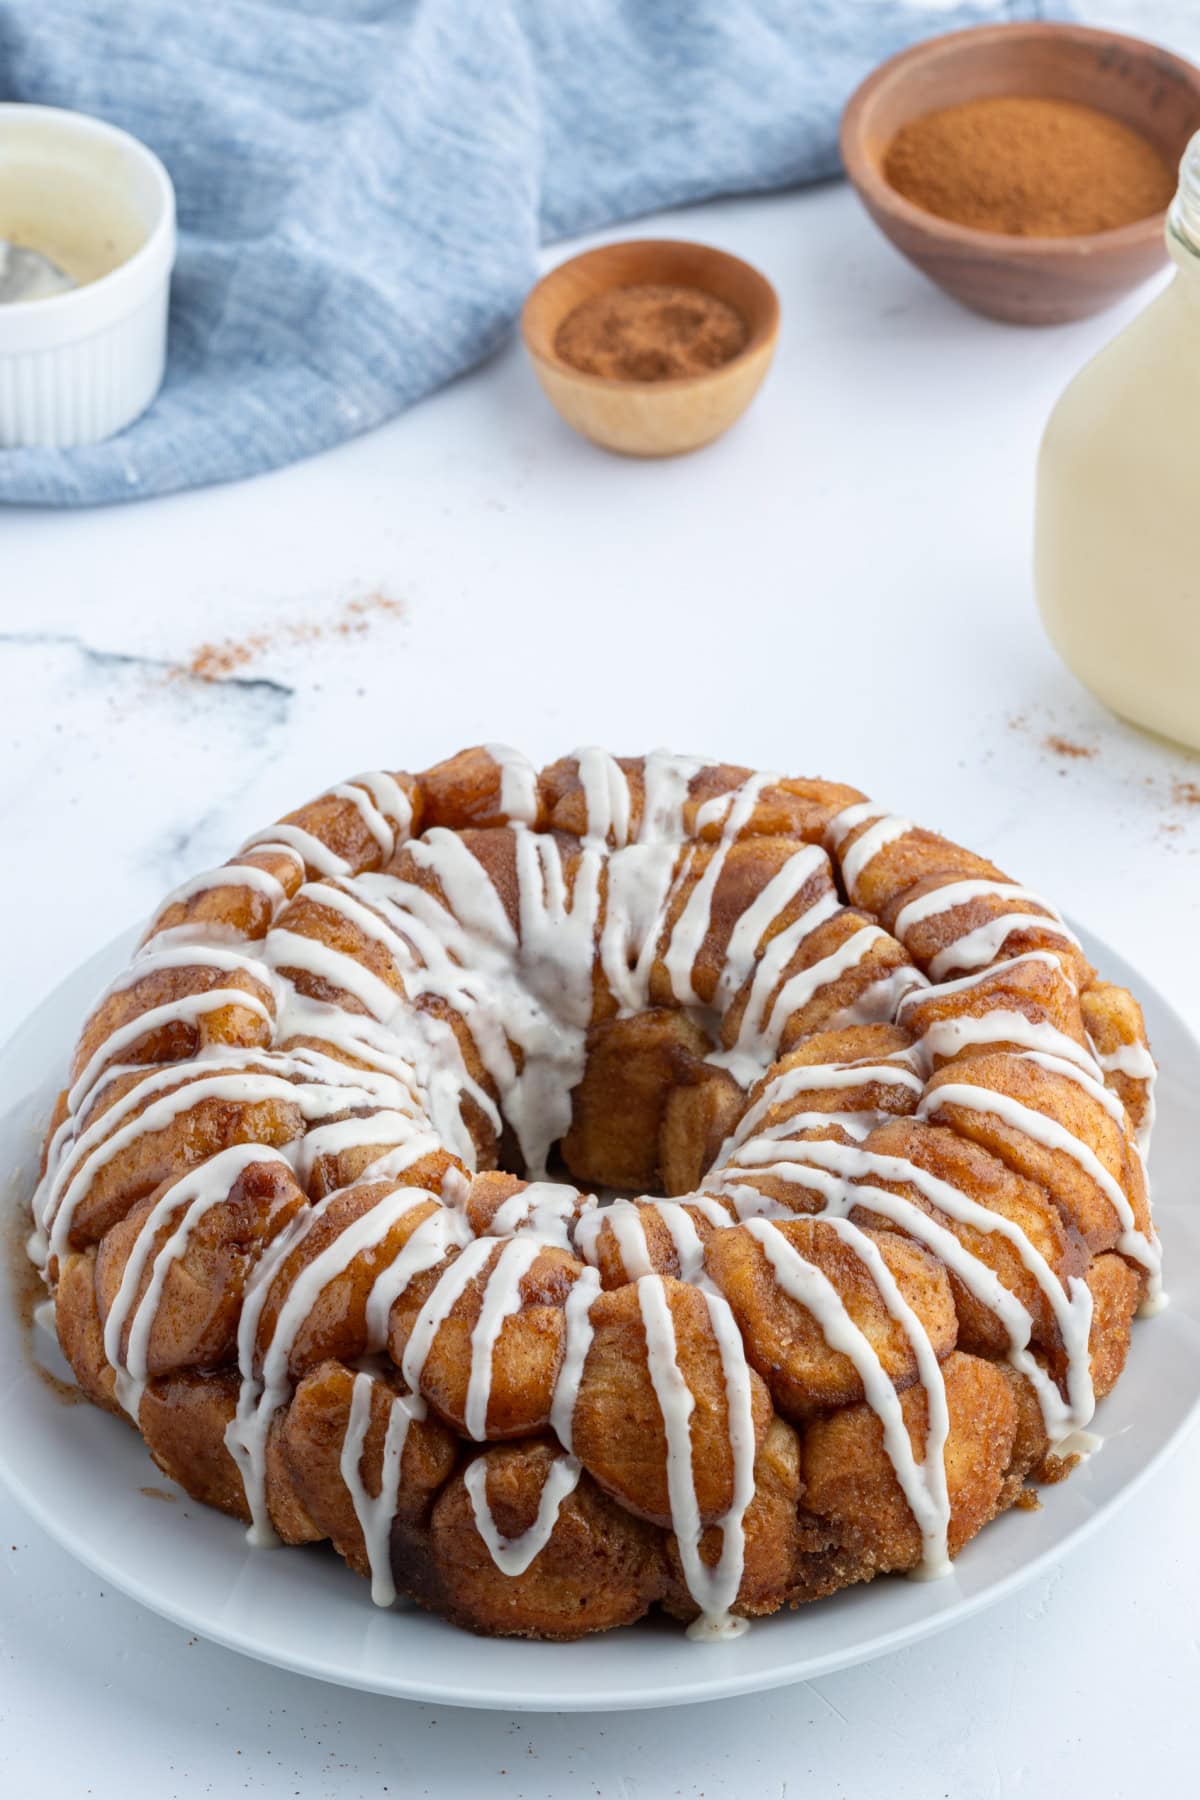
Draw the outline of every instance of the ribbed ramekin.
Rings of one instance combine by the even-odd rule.
[[[165,365],[169,287],[176,246],[174,189],[160,160],[133,136],[101,120],[62,109],[0,103],[0,156],[18,156],[33,132],[43,158],[60,142],[66,159],[77,165],[86,160],[92,180],[117,183],[122,200],[136,213],[146,234],[135,254],[106,275],[71,292],[46,299],[0,305],[0,448],[68,448],[98,442],[120,431],[146,409],[160,388]]]

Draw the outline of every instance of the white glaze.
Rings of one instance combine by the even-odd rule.
[[[582,1465],[573,1455],[565,1454],[554,1458],[542,1487],[538,1508],[533,1524],[516,1539],[506,1539],[497,1530],[486,1495],[487,1457],[482,1455],[469,1464],[464,1474],[464,1482],[472,1504],[476,1527],[496,1565],[506,1576],[515,1577],[524,1574],[549,1541],[562,1504],[577,1486],[582,1474]]]
[[[318,1161],[364,1145],[379,1150],[363,1178],[394,1179],[444,1142],[471,1172],[477,1150],[462,1108],[467,1096],[496,1132],[510,1125],[535,1173],[571,1120],[570,1092],[584,1069],[596,959],[624,1016],[648,1006],[652,968],[665,969],[676,1002],[701,1011],[694,981],[723,867],[773,776],[751,776],[688,812],[691,785],[706,763],[657,751],[645,760],[640,818],[628,776],[606,751],[580,750],[575,759],[587,817],[578,847],[532,829],[540,812],[536,771],[514,751],[490,745],[515,852],[516,925],[486,871],[455,832],[436,828],[411,841],[412,800],[394,775],[362,774],[328,792],[353,807],[385,866],[405,842],[419,876],[354,871],[311,832],[285,823],[254,835],[245,847],[288,855],[309,876],[299,895],[366,940],[377,967],[283,922],[254,947],[199,921],[153,935],[109,994],[162,970],[197,968],[251,977],[255,992],[223,986],[150,1009],[111,1032],[74,1084],[36,1203],[38,1260],[63,1253],[78,1206],[113,1157],[207,1098],[231,1105],[284,1100],[297,1107],[303,1134],[281,1150],[241,1144],[182,1176],[155,1206],[134,1243],[104,1328],[121,1400],[136,1415],[158,1298],[191,1230],[251,1160],[287,1161],[304,1184]],[[487,1506],[482,1457],[465,1472],[479,1532],[501,1569],[521,1573],[543,1548],[580,1470],[571,1450],[574,1406],[591,1338],[598,1233],[607,1221],[628,1279],[637,1280],[653,1380],[667,1434],[673,1524],[688,1586],[701,1611],[693,1636],[728,1632],[744,1556],[743,1515],[754,1488],[749,1373],[731,1312],[706,1278],[697,1215],[718,1229],[746,1220],[774,1258],[790,1248],[769,1221],[792,1215],[752,1185],[764,1174],[824,1195],[824,1219],[853,1245],[912,1344],[930,1409],[925,1459],[900,1443],[896,1392],[877,1365],[863,1378],[925,1545],[927,1567],[943,1562],[945,1395],[930,1344],[871,1240],[844,1216],[855,1206],[878,1212],[930,1247],[1006,1328],[1012,1363],[1034,1383],[1053,1443],[1085,1424],[1093,1406],[1086,1354],[1091,1292],[1077,1280],[1066,1289],[1019,1228],[903,1159],[874,1156],[861,1142],[881,1113],[802,1110],[766,1128],[768,1111],[801,1095],[878,1085],[916,1094],[934,1059],[973,1044],[1014,1043],[1024,1059],[1076,1083],[1119,1124],[1125,1112],[1101,1076],[1118,1073],[1150,1084],[1154,1065],[1144,1045],[1124,1045],[1101,1059],[1045,1021],[999,1006],[982,1017],[935,1021],[907,1056],[796,1068],[773,1079],[723,1149],[701,1195],[604,1207],[561,1184],[539,1180],[499,1207],[485,1238],[473,1239],[466,1221],[467,1176],[452,1166],[443,1181],[444,1206],[421,1188],[395,1188],[299,1270],[258,1360],[258,1325],[273,1282],[330,1204],[306,1205],[261,1258],[248,1280],[238,1333],[243,1392],[227,1439],[243,1476],[258,1542],[270,1540],[264,1462],[271,1423],[292,1392],[291,1352],[322,1289],[420,1203],[435,1207],[375,1278],[365,1307],[368,1352],[384,1348],[391,1309],[415,1277],[444,1265],[409,1335],[403,1374],[416,1389],[438,1330],[474,1276],[482,1280],[468,1375],[466,1431],[484,1437],[496,1345],[542,1243],[585,1257],[564,1308],[564,1344],[550,1421],[565,1453],[551,1464],[534,1526],[513,1545],[500,1538]],[[788,1021],[887,937],[868,921],[830,955],[787,975],[810,934],[841,910],[827,855],[798,845],[734,923],[711,1001],[719,1016],[744,1000],[736,1043],[710,1057],[748,1086],[771,1068]],[[667,1228],[681,1276],[705,1294],[724,1369],[736,1482],[716,1570],[703,1564],[687,1421],[693,1404],[678,1366],[665,1288],[652,1269],[645,1227],[651,1206]],[[1011,934],[1030,927],[1076,942],[1047,903],[1009,882],[947,882],[901,909],[895,936],[983,895],[1042,909],[1002,914],[947,946],[929,964],[934,986],[907,963],[867,986],[832,1024],[904,1017],[913,1001],[961,993],[1022,962],[1042,961],[1071,981],[1070,966],[1049,950],[996,960]],[[380,1493],[367,1495],[359,1466],[369,1420],[371,1377],[355,1376],[341,1469],[363,1533],[376,1599],[393,1597],[388,1544],[408,1426],[425,1407],[418,1395],[391,1402]],[[878,1181],[910,1182],[946,1217],[1004,1236],[1044,1295],[1067,1354],[1066,1402],[1030,1352],[1031,1314],[946,1226]],[[159,1025],[197,1021],[221,1004],[247,1008],[273,1032],[272,1045],[251,1051],[211,1045],[189,1061],[141,1072],[131,1091],[97,1117],[96,1104],[129,1069],[119,1058]],[[840,863],[852,899],[874,857],[913,826],[865,801],[837,814],[826,835],[835,852],[861,828]],[[284,911],[285,887],[268,871],[237,861],[186,882],[161,907],[225,885],[250,888]],[[992,1111],[1043,1143],[1053,1121],[1027,1118],[990,1091],[959,1084],[934,1091]],[[829,1342],[842,1346],[847,1323],[812,1278],[781,1256],[786,1280],[815,1298]],[[1140,1238],[1119,1183],[1101,1184],[1123,1221],[1122,1250],[1156,1269],[1157,1241]],[[1089,1146],[1054,1140],[1095,1177]],[[805,912],[780,930],[775,924],[808,888]],[[330,999],[299,991],[316,980]],[[293,1043],[307,1036],[331,1053]]]
[[[931,1572],[944,1573],[948,1568],[946,1541],[949,1519],[943,1451],[949,1424],[944,1385],[928,1336],[901,1296],[874,1243],[848,1222],[831,1218],[826,1222],[836,1227],[868,1265],[881,1294],[893,1315],[902,1321],[914,1350],[928,1398],[928,1424],[924,1459],[917,1459],[905,1424],[898,1393],[872,1345],[852,1319],[836,1288],[818,1267],[806,1261],[772,1221],[751,1219],[744,1226],[762,1246],[781,1289],[815,1318],[829,1347],[850,1359],[860,1379],[867,1402],[881,1422],[885,1448],[923,1540],[922,1564]]]
[[[1038,913],[1009,912],[1001,914],[968,932],[938,952],[929,963],[929,975],[932,982],[938,983],[953,969],[971,970],[982,967],[991,967],[1010,936],[1020,931],[1033,930],[1062,939],[1073,946],[1078,946],[1078,940],[1062,922]]]
[[[1065,1153],[1089,1176],[1111,1205],[1122,1227],[1117,1248],[1150,1272],[1152,1298],[1160,1278],[1161,1254],[1157,1241],[1143,1235],[1137,1225],[1130,1201],[1115,1177],[1105,1168],[1091,1148],[1058,1121],[1009,1095],[967,1083],[945,1083],[930,1092],[918,1108],[918,1117],[926,1118],[946,1104],[990,1115],[1045,1148]]]
[[[370,1572],[371,1599],[379,1607],[390,1607],[397,1598],[390,1558],[390,1534],[401,1484],[403,1456],[410,1425],[425,1418],[428,1410],[422,1397],[388,1395],[389,1410],[381,1463],[378,1493],[370,1495],[361,1474],[361,1459],[370,1422],[372,1391],[377,1385],[368,1374],[356,1373],[339,1462],[340,1473],[352,1501],[362,1534]]]
[[[750,1379],[741,1338],[727,1303],[721,1295],[704,1292],[722,1361],[728,1409],[730,1446],[733,1468],[732,1505],[717,1524],[722,1533],[722,1553],[714,1570],[707,1565],[699,1552],[704,1528],[697,1495],[690,1426],[695,1400],[679,1366],[673,1319],[662,1277],[647,1273],[636,1284],[645,1337],[648,1370],[662,1417],[667,1450],[667,1483],[672,1524],[688,1590],[701,1612],[699,1636],[709,1639],[736,1634],[746,1626],[729,1615],[740,1586],[744,1562],[744,1515],[754,1491],[754,1433]]]

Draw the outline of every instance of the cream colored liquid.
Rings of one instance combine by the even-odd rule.
[[[1060,399],[1045,430],[1039,461],[1034,576],[1040,609],[1051,639],[1072,671],[1115,712],[1138,724],[1200,749],[1200,265],[1184,251],[1179,272],[1166,290],[1077,376]]]
[[[31,161],[0,159],[0,239],[43,254],[80,285],[97,280],[130,259],[145,241],[146,231],[139,215],[124,197],[77,168],[59,167],[37,159]]]

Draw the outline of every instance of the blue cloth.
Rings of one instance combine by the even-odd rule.
[[[0,0],[0,97],[83,109],[125,126],[159,152],[176,184],[181,244],[173,286],[167,381],[153,409],[110,443],[74,451],[0,450],[0,500],[70,506],[141,497],[249,475],[306,456],[379,424],[488,355],[504,338],[535,275],[538,244],[683,201],[802,183],[837,173],[836,126],[845,97],[872,65],[910,40],[967,24],[1041,14],[1040,0],[514,0],[135,0]]]

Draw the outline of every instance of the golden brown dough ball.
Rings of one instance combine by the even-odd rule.
[[[596,1480],[629,1510],[659,1525],[671,1524],[666,1430],[650,1367],[640,1293],[641,1282],[602,1294],[590,1308],[594,1334],[584,1367],[572,1428],[575,1451]],[[730,1442],[726,1375],[706,1298],[697,1288],[669,1278],[647,1277],[648,1282],[659,1283],[674,1331],[677,1369],[694,1402],[689,1424],[693,1476],[701,1519],[710,1524],[727,1512],[734,1498],[734,1462]],[[772,1413],[767,1389],[758,1376],[749,1370],[756,1449],[761,1443]]]
[[[776,1127],[802,1112],[880,1112],[899,1115],[914,1112],[920,1094],[913,1065],[905,1058],[913,1039],[904,1028],[885,1022],[817,1032],[777,1061],[748,1093],[741,1131],[746,1135]],[[862,1065],[861,1079],[834,1086],[821,1083],[821,1069],[835,1063],[851,1077],[855,1063]],[[894,1061],[896,1065],[896,1080],[876,1071]],[[811,1080],[806,1082],[804,1070],[813,1069]]]
[[[985,1270],[991,1270],[1032,1316],[1031,1341],[1049,1349],[1059,1343],[1059,1329],[1048,1295],[1026,1265],[1019,1244],[988,1224],[993,1214],[1017,1229],[1063,1284],[1087,1271],[1089,1256],[1081,1236],[1061,1215],[1041,1186],[1014,1171],[979,1144],[944,1127],[906,1118],[875,1127],[863,1147],[873,1157],[896,1159],[898,1173],[876,1167],[862,1180],[869,1188],[898,1195],[958,1241]],[[947,1265],[959,1326],[958,1347],[989,1356],[1006,1356],[1011,1338],[996,1313]],[[908,1164],[947,1188],[985,1210],[983,1223],[966,1222],[940,1206],[916,1181],[905,1178]],[[890,1218],[872,1202],[869,1192],[851,1216],[874,1229],[910,1232],[920,1241],[920,1228]]]
[[[295,856],[263,846],[240,852],[220,868],[224,879],[191,895],[162,905],[145,935],[144,945],[160,934],[188,927],[199,943],[218,936],[234,937],[256,944],[266,936],[281,905],[294,896],[304,879],[304,871]],[[282,892],[278,896],[247,884],[240,870],[245,866],[262,871],[278,883]]]
[[[580,1244],[586,1242],[588,1259],[597,1267],[604,1289],[620,1288],[648,1271],[684,1279],[679,1250],[668,1221],[674,1205],[687,1220],[701,1249],[717,1226],[708,1214],[714,1205],[731,1223],[736,1215],[728,1203],[708,1201],[705,1205],[645,1200],[636,1202],[618,1201],[602,1209],[583,1228]],[[676,1218],[676,1229],[684,1239],[690,1232],[683,1218]],[[695,1253],[695,1244],[685,1245]]]
[[[867,1259],[829,1223],[820,1219],[797,1218],[758,1227],[742,1226],[713,1234],[706,1248],[707,1271],[728,1300],[743,1334],[748,1358],[765,1379],[781,1412],[799,1420],[824,1407],[853,1405],[864,1398],[863,1382],[850,1356],[830,1345],[818,1313],[785,1289],[789,1264],[802,1264],[801,1277],[816,1271],[815,1288],[824,1295],[830,1286],[841,1304],[895,1385],[904,1388],[919,1379],[917,1356],[907,1331],[889,1309]],[[936,1356],[943,1359],[954,1347],[958,1325],[947,1279],[942,1265],[916,1245],[891,1233],[862,1232],[866,1252],[876,1251],[928,1335]],[[788,1253],[778,1273],[767,1251],[779,1238]]]
[[[170,1261],[159,1289],[145,1350],[146,1369],[151,1376],[188,1366],[212,1367],[236,1357],[238,1325],[246,1283],[264,1250],[307,1204],[288,1166],[279,1160],[250,1163],[232,1182],[226,1199],[211,1206],[188,1228],[182,1251]],[[170,1197],[172,1184],[145,1197],[103,1237],[96,1259],[96,1288],[102,1322],[106,1322],[134,1250],[143,1255],[142,1238],[153,1210]],[[155,1229],[120,1336],[119,1355],[126,1359],[132,1326],[154,1277],[156,1260],[182,1223],[189,1202],[184,1197]]]
[[[275,1024],[275,998],[267,981],[242,968],[223,969],[198,964],[150,969],[140,978],[105,995],[85,1024],[70,1069],[74,1083],[90,1068],[89,1084],[110,1064],[158,1065],[185,1060],[219,1046],[265,1049],[271,1042]],[[233,997],[225,1004],[157,1023],[150,1022],[149,1015],[189,998],[219,991],[245,995],[249,1005]],[[130,1031],[142,1018],[148,1019],[145,1031],[106,1049],[114,1033]]]
[[[228,1147],[246,1142],[278,1150],[304,1133],[305,1125],[299,1105],[282,1095],[253,1099],[230,1099],[215,1091],[208,1084],[245,1071],[223,1068],[217,1064],[188,1064],[178,1080],[140,1094],[112,1127],[113,1134],[163,1102],[174,1102],[150,1116],[163,1118],[163,1124],[134,1135],[105,1159],[91,1163],[86,1189],[74,1211],[68,1239],[72,1249],[96,1242],[142,1198]],[[95,1117],[102,1118],[112,1111],[116,1101],[146,1078],[144,1071],[128,1078],[118,1078],[105,1089]],[[270,1056],[251,1072],[272,1073]]]
[[[522,1436],[548,1425],[566,1338],[565,1304],[584,1267],[566,1251],[542,1245],[518,1282],[519,1307],[504,1318],[492,1349],[485,1433],[490,1440]],[[480,1269],[472,1275],[436,1330],[419,1374],[420,1392],[455,1429],[466,1433],[473,1333],[480,1318],[485,1292],[501,1260],[514,1246],[498,1239]],[[413,1281],[391,1308],[388,1351],[398,1367],[403,1365],[410,1335],[430,1294],[457,1257],[457,1252]]]
[[[641,1191],[664,1189],[662,1133],[671,1089],[693,1080],[724,1089],[729,1078],[714,1070],[710,1077],[703,1059],[712,1047],[708,1038],[685,1013],[660,1008],[594,1025],[588,1034],[585,1072],[572,1093],[572,1123],[561,1144],[563,1158],[574,1179],[585,1184]]]
[[[97,1252],[93,1245],[85,1251],[71,1253],[62,1259],[54,1299],[56,1332],[59,1344],[83,1392],[98,1406],[121,1417],[126,1416],[116,1396],[114,1371],[106,1357],[102,1322],[98,1306],[95,1280]]]
[[[1024,1032],[1027,1025],[1054,1030],[1084,1049],[1088,1048],[1079,998],[1073,981],[1057,959],[1030,958],[1016,960],[1008,958],[978,975],[969,986],[951,991],[916,989],[904,998],[900,1010],[902,1024],[920,1040],[935,1069],[956,1056],[990,1054],[1002,1049],[1020,1049],[1020,1044],[1001,1035],[1009,1018],[1013,1032]]]
[[[260,1365],[275,1337],[280,1316],[298,1282],[324,1253],[333,1253],[330,1276],[321,1284],[289,1339],[287,1368],[294,1379],[331,1356],[350,1361],[368,1351],[367,1303],[376,1281],[399,1256],[415,1232],[441,1211],[440,1203],[430,1195],[387,1181],[350,1187],[332,1197],[321,1211],[312,1210],[307,1228],[283,1260],[267,1289],[257,1324],[255,1351]],[[392,1215],[389,1227],[349,1258],[338,1257],[332,1249],[342,1235],[379,1207]]]
[[[802,1488],[799,1438],[791,1426],[777,1416],[772,1419],[755,1462],[755,1492],[744,1517],[744,1567],[732,1613],[744,1618],[770,1614],[788,1601],[794,1589],[799,1539],[797,1508]],[[670,1579],[663,1607],[674,1617],[690,1621],[699,1616],[699,1608],[688,1592],[675,1538],[669,1535],[665,1544]],[[714,1569],[723,1550],[723,1532],[716,1526],[708,1528],[701,1537],[699,1551],[703,1563]]]
[[[141,1399],[137,1422],[156,1465],[195,1499],[248,1522],[251,1515],[238,1467],[226,1444],[225,1434],[236,1413],[239,1385],[237,1371],[228,1369],[205,1373],[185,1369],[149,1382]],[[323,1534],[308,1514],[294,1486],[282,1452],[282,1414],[272,1420],[265,1453],[265,1497],[271,1524],[285,1543],[316,1542]]]
[[[327,1361],[314,1369],[299,1383],[281,1424],[281,1446],[289,1475],[311,1519],[351,1567],[364,1577],[371,1574],[361,1525],[341,1467],[356,1378],[355,1373],[339,1362]],[[394,1518],[414,1527],[426,1524],[435,1497],[454,1470],[460,1449],[453,1435],[433,1414],[408,1419],[400,1461]],[[360,1478],[370,1496],[380,1495],[386,1437],[393,1408],[398,1402],[397,1390],[380,1378],[370,1377],[370,1416],[359,1461]]]
[[[938,1071],[927,1086],[922,1114],[981,1145],[1016,1172],[1046,1187],[1066,1220],[1077,1229],[1092,1252],[1114,1248],[1123,1227],[1112,1194],[1091,1168],[1092,1158],[1129,1201],[1139,1231],[1149,1228],[1143,1171],[1128,1133],[1078,1081],[1017,1055],[996,1053],[976,1055]],[[1062,1146],[1041,1141],[1026,1128],[1026,1122],[1043,1137],[1057,1128],[1067,1135]],[[1027,1111],[1010,1121],[1005,1101],[1012,1100]],[[951,1089],[964,1086],[984,1092],[956,1098]],[[1000,1095],[996,1110],[989,1110],[988,1094]],[[1038,1115],[1050,1123],[1041,1126]]]
[[[664,1590],[665,1576],[661,1534],[617,1505],[585,1474],[561,1502],[549,1539],[522,1574],[506,1574],[498,1568],[478,1528],[474,1505],[462,1472],[455,1475],[436,1502],[428,1532],[396,1528],[393,1553],[399,1583],[411,1597],[469,1629],[490,1634],[565,1640],[630,1623],[642,1616]],[[552,1444],[534,1440],[483,1451],[486,1502],[498,1533],[511,1544],[534,1526],[545,1480],[562,1453]]]
[[[423,804],[422,829],[443,828],[459,831],[469,828],[491,828],[506,824],[508,817],[502,805],[503,770],[487,748],[473,746],[424,771],[418,778]]]
[[[804,1506],[843,1534],[852,1533],[877,1572],[912,1569],[922,1560],[922,1537],[885,1448],[882,1423],[870,1407],[858,1404],[811,1421],[803,1437]],[[956,1350],[942,1366],[950,1424],[945,1453],[947,1487],[951,1504],[948,1549],[954,1556],[998,1510],[1017,1434],[1017,1407],[1004,1372],[991,1363]],[[928,1417],[926,1389],[918,1383],[899,1396],[905,1424],[918,1461],[923,1459]]]
[[[1098,1056],[1104,1058],[1133,1053],[1131,1067],[1135,1070],[1150,1051],[1141,1007],[1129,990],[1114,984],[1096,981],[1086,988],[1080,997],[1083,1020]],[[1128,1113],[1135,1132],[1145,1126],[1151,1114],[1153,1081],[1147,1074],[1127,1073],[1118,1067],[1105,1072],[1105,1083],[1117,1094]]]

